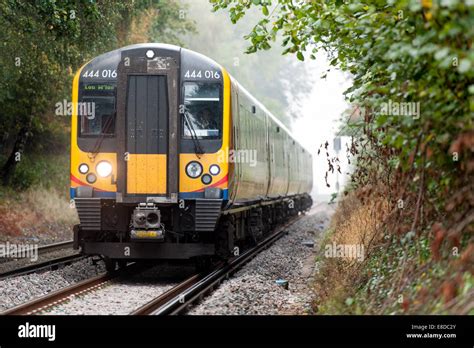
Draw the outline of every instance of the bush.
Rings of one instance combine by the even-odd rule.
[[[48,189],[53,188],[65,196],[68,194],[69,180],[69,158],[67,154],[60,155],[52,155],[48,156],[42,155],[24,155],[22,160],[17,164],[12,178],[11,187],[16,190],[23,191],[35,186],[40,186]]]
[[[12,187],[21,191],[25,190],[29,188],[38,182],[40,178],[39,173],[33,168],[27,165],[22,163],[23,164],[18,164],[12,178],[11,185]]]

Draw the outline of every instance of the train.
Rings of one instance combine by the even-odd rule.
[[[208,57],[183,47],[157,43],[147,43],[128,46],[99,55],[82,66],[74,76],[72,92],[70,195],[80,221],[73,229],[75,249],[86,255],[98,255],[104,259],[108,272],[131,261],[191,259],[203,265],[214,259],[228,259],[260,241],[277,226],[293,216],[303,213],[312,207],[312,154],[291,135],[287,128],[220,65]]]

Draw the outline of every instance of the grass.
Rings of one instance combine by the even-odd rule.
[[[361,264],[357,259],[339,258],[329,258],[324,254],[325,245],[334,243],[338,245],[362,245],[365,253],[365,260],[382,238],[377,229],[377,222],[387,214],[386,203],[382,201],[362,203],[358,199],[355,194],[351,193],[340,202],[331,222],[330,230],[322,244],[321,253],[319,257],[320,263],[319,273],[315,285],[318,296],[318,301],[315,305],[315,310],[320,313],[325,314],[358,313],[360,312],[354,305],[353,297],[355,296]]]
[[[23,200],[27,206],[34,207],[35,212],[41,216],[44,220],[63,224],[74,223],[77,221],[77,214],[74,208],[70,204],[69,200],[65,199],[64,193],[52,188],[48,189],[40,186],[28,190],[22,194]]]
[[[393,232],[397,226],[397,221],[390,221],[390,211],[387,201],[381,196],[368,200],[361,200],[353,191],[340,202],[331,222],[331,226],[322,244],[317,260],[319,267],[314,286],[317,295],[313,307],[318,314],[474,314],[474,280],[472,270],[457,271],[462,270],[462,258],[445,254],[445,259],[435,261],[431,252],[431,233],[397,235]],[[325,257],[325,245],[334,243],[339,244],[364,244],[365,258],[363,263],[353,259]]]
[[[54,239],[55,230],[69,231],[78,220],[76,210],[70,207],[69,196],[69,157],[62,155],[25,157],[18,165],[13,180],[13,187],[6,187],[0,186],[0,239],[8,239],[12,237],[33,235],[39,238],[44,234]]]

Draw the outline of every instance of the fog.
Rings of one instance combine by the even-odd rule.
[[[346,154],[346,145],[351,143],[350,137],[341,137],[341,150],[338,155],[340,162],[342,175],[335,170],[334,174],[329,173],[327,182],[331,187],[326,187],[325,175],[328,168],[326,150],[322,147],[319,156],[317,153],[320,145],[326,142],[330,143],[328,147],[329,159],[337,155],[333,147],[334,138],[339,134],[341,114],[348,108],[348,104],[345,102],[343,92],[350,87],[350,78],[343,72],[330,66],[325,54],[319,52],[316,56],[316,60],[307,60],[300,64],[305,64],[308,71],[313,80],[312,89],[309,96],[305,98],[301,110],[301,117],[292,120],[292,131],[294,136],[313,153],[313,188],[312,195],[318,200],[327,200],[331,194],[337,191],[336,184],[339,180],[339,191],[341,191],[347,181],[347,174],[350,170]],[[296,85],[299,81],[293,81]],[[325,79],[320,77],[326,75]]]
[[[186,0],[186,16],[196,23],[196,31],[183,37],[183,44],[187,47],[209,56],[221,64],[251,93],[260,101],[278,118],[290,128],[293,134],[313,155],[313,171],[314,175],[312,196],[318,200],[328,200],[337,189],[336,185],[339,181],[339,192],[347,181],[345,173],[350,170],[345,153],[346,145],[351,139],[342,136],[339,156],[342,174],[330,173],[327,180],[330,187],[326,185],[325,175],[328,168],[326,150],[317,155],[320,145],[327,141],[329,157],[337,155],[333,148],[333,141],[339,130],[341,114],[349,107],[344,99],[343,93],[350,85],[350,78],[330,65],[324,53],[316,53],[316,60],[312,60],[308,57],[303,61],[298,61],[295,55],[281,55],[283,49],[277,40],[270,50],[249,54],[244,53],[249,44],[244,38],[262,15],[259,11],[251,10],[236,24],[232,24],[226,11],[211,12],[212,7],[207,0]]]

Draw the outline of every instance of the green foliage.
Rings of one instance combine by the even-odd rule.
[[[18,165],[14,174],[11,185],[14,188],[20,190],[25,190],[38,182],[38,178],[37,173],[33,167],[29,167],[25,164],[21,165]]]
[[[46,189],[53,188],[64,194],[64,198],[68,196],[69,180],[69,159],[61,153],[57,154],[38,154],[34,154],[26,156],[22,156],[22,158],[17,165],[16,169],[12,178],[11,189],[22,191],[34,186],[40,186]],[[7,196],[14,196],[16,192],[12,191]],[[0,161],[5,161],[4,157],[0,156]],[[2,197],[0,196],[0,202]]]
[[[90,58],[105,51],[117,48],[121,44],[131,43],[129,37],[130,25],[135,18],[140,17],[145,10],[156,10],[148,39],[160,40],[170,35],[170,29],[180,34],[192,28],[190,22],[179,19],[179,4],[171,0],[167,2],[157,1],[118,2],[110,0],[95,2],[72,1],[68,0],[58,1],[21,2],[1,0],[0,5],[0,41],[2,45],[0,56],[0,103],[2,116],[0,126],[0,134],[15,134],[33,112],[36,117],[35,129],[40,129],[58,121],[52,115],[55,102],[63,98],[69,98],[71,81],[74,72]],[[173,36],[168,42],[175,40]]]
[[[361,148],[357,175],[363,173],[367,165],[371,164],[392,173],[386,164],[395,165],[408,189],[400,192],[415,192],[421,185],[421,190],[433,195],[426,199],[436,204],[449,202],[452,195],[473,181],[474,168],[474,53],[472,46],[474,35],[474,3],[470,1],[421,1],[417,0],[387,1],[339,1],[335,0],[298,2],[287,0],[253,2],[232,0],[210,0],[216,10],[226,8],[235,23],[254,6],[268,6],[272,15],[259,20],[247,37],[250,42],[249,53],[267,49],[279,35],[283,37],[283,54],[292,53],[300,60],[304,59],[303,52],[308,51],[313,55],[318,50],[325,49],[331,60],[331,64],[351,73],[354,84],[345,92],[348,100],[363,111],[359,118],[364,121],[354,125],[352,132]],[[368,181],[356,176],[356,183],[363,186]],[[461,205],[466,212],[469,208],[469,204],[464,201]],[[402,109],[411,102],[414,110]],[[419,105],[419,114],[414,111]]]
[[[156,11],[159,15],[160,20],[155,20],[152,25],[149,34],[149,42],[160,42],[179,45],[183,45],[184,43],[182,37],[187,34],[196,32],[196,27],[194,22],[186,18],[185,14],[188,10],[188,6],[181,3],[180,1],[173,0],[161,1],[156,2]]]
[[[392,236],[376,253],[372,254],[356,278],[363,287],[355,294],[342,294],[334,306],[344,305],[344,312],[364,312],[400,313],[408,311],[443,312],[443,304],[451,302],[453,294],[466,291],[459,279],[467,279],[472,282],[472,259],[474,223],[474,51],[472,46],[474,37],[474,2],[470,0],[388,0],[266,1],[210,0],[216,10],[226,8],[233,22],[238,22],[253,6],[268,7],[271,14],[260,19],[246,37],[250,44],[248,53],[266,49],[282,36],[284,54],[295,54],[297,59],[303,60],[305,51],[312,59],[318,50],[324,50],[330,58],[330,64],[352,74],[353,84],[345,93],[357,114],[343,132],[354,137],[350,152],[358,157],[351,186],[364,200],[380,196],[388,199],[390,218],[376,222]],[[454,259],[450,251],[453,246],[459,247],[459,260]],[[400,303],[395,298],[402,293],[405,299]],[[376,302],[369,305],[367,297]],[[352,282],[346,288],[351,293]],[[402,209],[397,204],[400,200],[403,204]],[[450,308],[454,312],[463,310]]]

